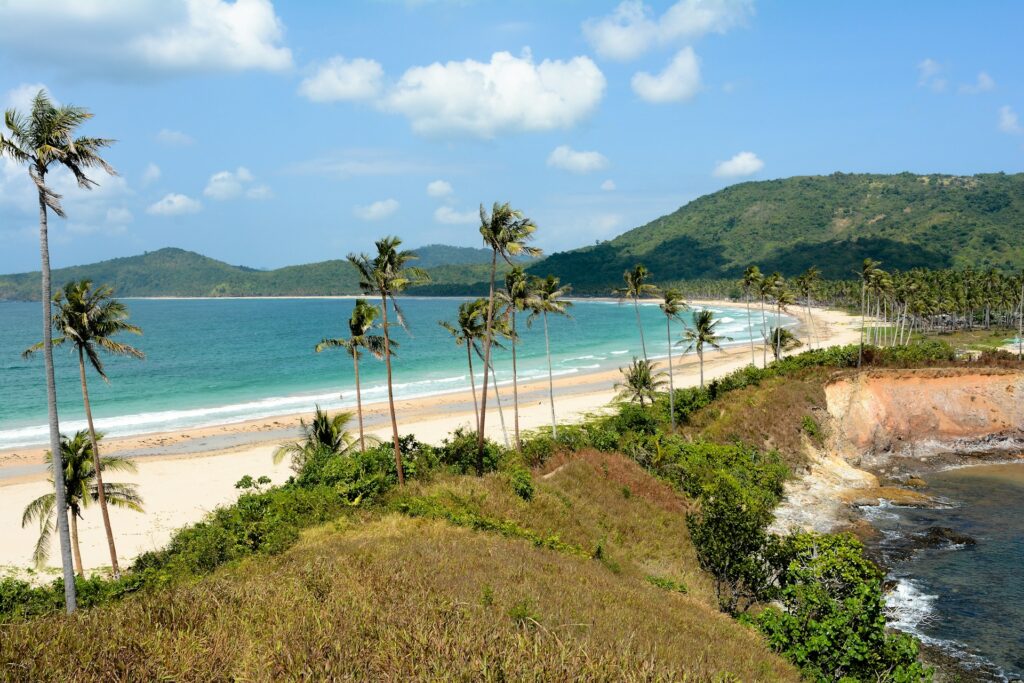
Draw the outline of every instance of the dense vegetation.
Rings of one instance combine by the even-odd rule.
[[[1018,236],[1024,222],[1024,175],[987,174],[974,176],[838,174],[741,183],[697,199],[674,212],[601,244],[552,255],[533,268],[538,275],[552,272],[573,283],[579,293],[605,293],[618,283],[622,272],[640,260],[663,282],[670,280],[735,279],[749,263],[759,263],[765,272],[778,271],[789,277],[816,265],[827,279],[852,279],[864,258],[878,259],[894,269],[967,267],[1012,270],[1024,268],[1024,244]]]

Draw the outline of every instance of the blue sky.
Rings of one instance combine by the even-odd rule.
[[[1024,66],[1019,47],[1024,5],[1018,2],[823,2],[738,0],[505,2],[422,0],[315,2],[255,0],[7,0],[0,3],[0,107],[24,106],[30,92],[43,85],[57,101],[87,106],[96,114],[85,131],[119,140],[107,156],[121,174],[86,194],[57,174],[52,183],[64,196],[69,219],[52,221],[52,258],[56,267],[178,245],[236,264],[270,267],[328,259],[367,249],[378,236],[398,233],[410,247],[435,242],[478,246],[476,212],[480,202],[510,201],[537,221],[539,246],[550,252],[595,242],[647,222],[696,197],[736,182],[830,172],[1020,172],[1024,158]],[[0,273],[38,268],[35,202],[25,171],[0,160]]]

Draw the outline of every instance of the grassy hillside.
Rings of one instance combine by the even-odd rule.
[[[777,270],[789,276],[816,264],[827,278],[848,279],[865,256],[881,260],[887,269],[958,267],[1017,269],[1024,267],[1024,175],[987,174],[974,176],[838,174],[738,184],[697,199],[674,212],[598,245],[553,255],[533,268],[537,275],[555,272],[581,292],[602,292],[621,283],[622,271],[641,260],[659,281],[737,277],[748,264],[758,264],[765,273]]]

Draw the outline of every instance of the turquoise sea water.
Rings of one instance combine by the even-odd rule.
[[[351,359],[338,350],[315,354],[312,347],[324,336],[345,336],[352,300],[324,299],[175,299],[171,300],[127,300],[133,322],[143,328],[144,336],[123,339],[145,351],[146,359],[105,358],[110,385],[91,374],[90,390],[97,427],[111,437],[233,422],[312,410],[315,404],[330,408],[355,404]],[[41,356],[26,362],[19,354],[41,337],[39,304],[0,301],[0,449],[45,443],[46,408]],[[395,331],[400,347],[394,364],[396,396],[411,397],[463,390],[470,386],[465,353],[436,322],[454,319],[460,298],[417,298],[401,301],[411,332]],[[557,376],[619,367],[641,351],[633,307],[612,302],[578,301],[572,310],[572,319],[550,317],[554,372]],[[84,426],[76,358],[68,349],[55,350],[62,433]],[[530,329],[520,320],[519,376],[526,380],[546,377],[543,331],[539,319]],[[714,308],[722,333],[742,345],[752,335],[760,339],[760,318],[755,310],[750,330],[744,308]],[[664,357],[668,347],[664,318],[655,303],[640,307],[650,357]],[[383,364],[368,357],[361,364],[364,402],[386,398]],[[494,361],[499,383],[511,380],[509,353],[498,350]],[[677,339],[683,327],[677,323],[673,333]]]

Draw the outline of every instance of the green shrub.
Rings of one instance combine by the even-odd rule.
[[[653,585],[664,590],[684,594],[688,593],[688,588],[684,583],[675,581],[670,579],[653,575],[647,575],[646,580]]]
[[[549,433],[540,432],[524,435],[522,442],[522,457],[525,463],[531,467],[538,467],[542,465],[554,455],[557,449],[557,444]]]
[[[521,466],[513,466],[506,473],[510,486],[515,494],[523,500],[528,501],[532,500],[535,492],[535,488],[530,471],[526,468]]]
[[[475,473],[477,469],[478,445],[476,432],[470,431],[460,426],[447,438],[443,442],[438,452],[440,463],[461,474]],[[483,472],[488,472],[497,470],[505,456],[505,451],[501,446],[486,438],[484,444]]]

